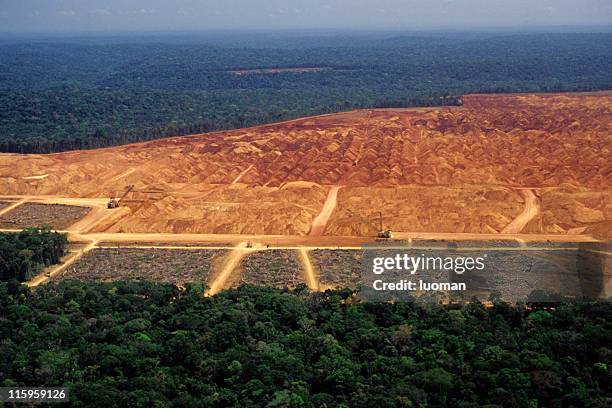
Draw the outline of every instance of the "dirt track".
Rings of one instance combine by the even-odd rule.
[[[232,274],[237,268],[242,260],[248,253],[257,250],[253,248],[247,248],[247,242],[242,242],[235,247],[228,257],[223,268],[212,281],[209,289],[206,294],[210,296],[216,294],[226,287],[226,285]]]
[[[309,235],[314,236],[318,236],[323,235],[328,222],[336,206],[337,202],[337,197],[340,186],[332,186],[329,192],[326,200],[321,211],[317,217],[313,220],[311,229]]]
[[[93,240],[86,246],[72,253],[67,255],[61,264],[53,266],[47,269],[42,273],[37,276],[31,280],[27,282],[27,286],[34,287],[40,284],[48,282],[51,278],[60,273],[66,269],[75,262],[82,257],[85,253],[90,251],[97,247],[97,241]]]
[[[300,248],[299,251],[302,264],[304,271],[305,276],[305,280],[307,284],[311,290],[319,290],[319,285],[318,280],[313,269],[311,262],[309,258],[308,252],[306,248]]]
[[[541,206],[539,198],[534,193],[533,189],[523,189],[519,190],[525,201],[525,207],[522,213],[518,216],[506,227],[502,230],[502,234],[517,234],[521,232],[529,222],[539,215]]]
[[[0,215],[2,215],[11,211],[20,205],[26,202],[28,200],[25,198],[20,198],[20,199],[1,209],[0,210]]]

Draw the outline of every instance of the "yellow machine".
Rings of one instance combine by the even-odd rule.
[[[393,236],[390,230],[387,230],[383,229],[383,223],[382,212],[379,212],[379,229],[377,235],[377,240],[384,240],[391,239]]]
[[[111,197],[107,204],[107,208],[110,209],[118,208],[120,204],[120,201],[124,199],[133,189],[135,185],[129,185],[131,186],[127,186],[125,191],[121,197],[117,199],[113,197]]]

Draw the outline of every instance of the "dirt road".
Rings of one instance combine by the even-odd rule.
[[[93,227],[106,220],[121,215],[122,209],[106,210],[107,198],[72,198],[48,196],[2,196],[16,201],[0,212],[5,213],[26,202],[88,206],[93,209],[89,214],[69,227],[66,232],[71,242],[82,242],[88,245],[68,256],[61,265],[54,266],[49,270],[31,280],[28,285],[35,286],[48,281],[50,277],[63,271],[89,251],[95,248],[115,244],[135,244],[142,243],[143,248],[160,247],[156,244],[168,244],[168,249],[195,248],[185,244],[214,244],[215,248],[231,249],[222,269],[215,277],[207,294],[212,295],[219,292],[225,287],[244,256],[265,246],[274,249],[294,249],[299,251],[304,269],[305,280],[311,289],[317,290],[321,289],[308,255],[308,250],[316,248],[327,249],[360,249],[363,245],[375,242],[375,237],[335,236],[324,236],[325,227],[336,206],[337,197],[340,186],[334,186],[330,190],[320,214],[314,219],[309,236],[292,235],[195,234],[173,233],[89,233]],[[519,242],[518,250],[547,249],[527,247],[527,242],[600,242],[590,235],[576,234],[521,234],[520,232],[540,211],[540,201],[531,189],[519,190],[525,200],[525,210],[504,229],[504,234],[490,233],[424,233],[394,232],[394,239],[403,242],[397,242],[399,248],[406,248],[415,240],[483,241],[482,250],[494,250],[499,248],[487,246],[486,241],[508,240],[509,244]],[[247,242],[255,243],[252,248],[247,248]],[[210,246],[202,246],[201,249],[214,249]],[[0,230],[13,232],[18,230]]]
[[[328,195],[320,213],[318,215],[313,221],[309,235],[312,236],[321,236],[324,232],[327,224],[332,214],[335,209],[337,202],[337,198],[338,192],[341,186],[333,186],[328,193]]]
[[[15,208],[20,205],[26,202],[26,199],[24,198],[22,199],[17,201],[0,210],[0,215],[7,213]]]
[[[179,244],[184,243],[232,243],[237,244],[246,240],[272,246],[325,246],[330,247],[359,246],[369,243],[375,242],[375,238],[371,237],[306,236],[288,235],[251,235],[229,234],[183,234],[161,233],[93,233],[89,234],[70,234],[71,239],[78,241],[87,241],[94,239],[106,243],[129,243],[134,242]],[[394,232],[394,238],[403,241],[408,241],[409,239],[470,241],[504,240],[515,241],[519,239],[529,242],[539,241],[564,242],[600,242],[591,236],[587,235],[547,234],[508,234],[502,235],[498,234],[456,233],[410,233]]]
[[[211,283],[209,288],[205,295],[210,296],[215,295],[225,288],[227,282],[234,271],[239,265],[242,259],[250,252],[257,250],[257,248],[247,248],[247,242],[240,242],[228,256],[223,268]]]
[[[311,262],[309,258],[308,251],[306,248],[302,247],[299,250],[301,260],[304,271],[305,280],[308,286],[311,290],[315,291],[319,290],[319,284],[313,269]]]
[[[34,287],[40,284],[45,283],[50,280],[50,278],[63,271],[79,259],[86,253],[94,249],[97,245],[97,241],[91,241],[87,246],[73,253],[66,258],[61,264],[52,266],[26,283],[30,287]]]
[[[501,234],[518,234],[524,229],[529,222],[539,215],[540,211],[540,201],[532,189],[520,189],[519,192],[524,198],[525,207],[522,213],[517,216],[513,221],[502,230]]]
[[[376,242],[374,237],[329,236],[265,235],[215,234],[184,234],[162,233],[79,233],[67,231],[58,231],[67,233],[71,242],[89,242],[94,239],[102,244],[122,244],[141,243],[170,244],[176,246],[189,243],[198,244],[212,243],[217,244],[237,244],[246,240],[264,245],[282,248],[303,246],[321,248],[359,247],[366,244]],[[589,235],[549,234],[509,234],[449,233],[413,233],[393,232],[394,239],[407,242],[411,239],[460,241],[492,241],[506,240],[510,242],[518,242],[523,245],[529,242],[574,242],[579,243],[602,242]],[[0,229],[0,232],[19,232],[19,229]]]

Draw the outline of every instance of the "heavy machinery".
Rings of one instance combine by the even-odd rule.
[[[390,230],[382,230],[378,232],[377,236],[377,240],[387,240],[392,238],[393,236]]]
[[[134,186],[135,185],[131,185],[127,186],[125,191],[121,197],[117,199],[113,197],[111,197],[107,204],[107,208],[110,209],[118,208],[121,201],[122,200],[133,190]]]
[[[392,238],[393,236],[390,230],[387,230],[383,229],[383,223],[382,212],[379,212],[379,229],[377,235],[377,240],[387,240]]]
[[[387,230],[383,229],[383,223],[382,212],[379,211],[379,216],[378,231],[376,237],[377,241],[387,240],[393,238],[391,230]],[[367,223],[373,226],[374,225],[372,220],[369,220],[360,215],[356,214],[349,210],[346,211],[352,215],[361,219]]]

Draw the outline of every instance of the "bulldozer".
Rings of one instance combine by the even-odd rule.
[[[134,186],[135,185],[131,185],[127,186],[125,191],[121,197],[119,198],[111,197],[107,204],[107,208],[110,209],[114,209],[119,207],[121,200],[122,200],[133,190]]]

